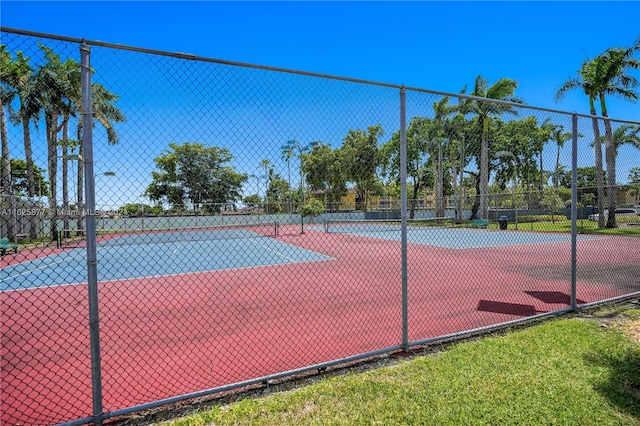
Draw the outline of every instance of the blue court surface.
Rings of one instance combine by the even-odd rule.
[[[138,241],[132,236],[125,236],[97,243],[98,281],[107,281],[202,272],[273,265],[330,260],[329,257],[269,238],[241,238],[189,241],[163,240],[160,234],[154,234],[154,238],[149,240],[144,245],[143,240]],[[85,283],[87,279],[87,263],[86,248],[75,248],[57,254],[2,268],[0,279],[0,291],[14,290],[70,284]]]
[[[453,228],[407,226],[407,239],[408,243],[434,246],[452,249],[471,249],[478,248],[568,242],[572,237],[568,234],[531,232],[525,231]],[[326,228],[331,234],[342,234],[396,241],[401,241],[400,228],[387,227],[375,224],[345,224],[335,223]],[[590,237],[578,236],[578,240],[593,239],[598,237]]]

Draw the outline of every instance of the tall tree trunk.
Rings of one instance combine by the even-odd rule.
[[[68,172],[69,168],[68,149],[68,127],[66,119],[63,125],[62,144],[61,154],[62,158],[62,194],[63,202],[62,206],[63,212],[63,230],[65,238],[70,238],[70,230],[69,217],[70,213],[69,204]]]
[[[57,152],[57,114],[45,113],[45,119],[48,153],[48,174],[50,185],[49,203],[50,217],[50,240],[55,242],[58,234],[57,223]]]
[[[415,210],[418,194],[420,187],[419,180],[417,183],[414,178],[413,192],[412,190],[412,197],[410,201],[409,208],[409,219],[414,219],[415,217]]]
[[[357,183],[356,186],[356,193],[358,196],[360,200],[361,207],[364,213],[368,212],[367,211],[367,206],[368,202],[367,197],[367,193],[366,189],[361,189],[362,185]]]
[[[488,126],[487,119],[483,117],[483,130],[481,142],[481,151],[479,181],[479,198],[481,219],[488,219],[489,204],[488,193],[489,168],[488,147]]]
[[[616,148],[613,139],[611,121],[604,119],[605,137],[605,156],[607,175],[608,215],[606,226],[608,228],[618,228],[615,212],[617,205],[616,169]],[[608,114],[603,97],[601,97],[601,107],[603,117],[608,117]]]
[[[436,157],[432,152],[430,155],[431,164],[433,175],[433,184],[432,191],[434,198],[434,216],[437,217],[438,203],[437,197],[438,191],[438,174],[437,161]]]
[[[84,152],[82,143],[80,143],[79,152],[78,162],[77,185],[77,206],[78,212],[77,216],[78,220],[77,225],[77,235],[80,236],[84,235],[84,219],[85,215],[84,196],[84,189],[83,182],[84,184],[83,152]]]
[[[455,208],[455,222],[460,224],[460,218],[461,212],[458,193],[457,176],[458,176],[454,150],[454,145],[453,141],[450,141],[449,156],[451,163],[451,180],[450,182],[452,186],[454,196]]]
[[[10,153],[8,136],[8,132],[5,115],[5,105],[0,101],[0,137],[2,149],[1,153],[2,159],[2,165],[0,171],[1,181],[0,179],[0,184],[3,190],[3,194],[10,194],[11,178],[11,172]]]
[[[539,191],[543,192],[544,186],[544,179],[543,160],[543,150],[541,149],[539,153],[539,157],[540,175],[540,180]]]
[[[270,214],[269,201],[269,189],[271,185],[272,173],[269,173],[269,171],[268,167],[270,163],[267,162],[270,160],[263,160],[263,166],[265,170],[265,175],[266,179],[265,186],[266,184],[265,193],[265,210],[266,214]],[[266,163],[264,162],[267,161]]]
[[[557,149],[556,162],[554,178],[554,185],[557,190],[559,187],[559,179],[560,159],[560,144],[558,144]]]
[[[457,223],[462,223],[463,216],[464,202],[464,184],[463,179],[465,163],[465,138],[463,134],[461,141],[460,171],[459,181],[460,189],[460,215]]]
[[[364,201],[363,210],[365,214],[368,210],[368,201],[369,203],[368,196],[368,191],[365,189],[363,192]]]
[[[480,182],[481,180],[479,172],[478,174],[475,174],[475,184],[476,194],[473,206],[472,205],[471,215],[470,219],[476,219],[480,217],[478,217],[478,213],[480,206],[481,202],[480,189]]]
[[[26,165],[27,185],[27,190],[30,203],[35,195],[35,176],[32,147],[30,135],[29,118],[23,116],[22,121]],[[36,225],[37,215],[28,215],[29,227],[29,239],[37,239],[37,232]]]
[[[2,148],[2,160],[0,185],[2,188],[3,199],[1,199],[3,208],[6,207],[9,213],[8,215],[2,215],[6,222],[7,237],[12,241],[15,241],[15,217],[14,213],[16,208],[15,203],[15,198],[11,186],[11,169],[9,143],[8,136],[8,132],[5,114],[5,105],[0,102],[0,136]]]
[[[443,173],[443,161],[442,144],[442,140],[439,140],[438,147],[438,165],[436,177],[437,182],[436,187],[436,217],[444,217],[445,215],[443,181],[444,180]]]
[[[592,119],[592,123],[594,135],[594,151],[596,175],[597,196],[598,218],[598,227],[602,229],[605,225],[604,216],[604,190],[603,167],[602,153],[599,124],[598,119],[594,117]],[[594,102],[592,98],[590,98],[590,103],[591,115],[596,116],[596,112]]]
[[[532,206],[532,197],[531,182],[530,171],[531,171],[529,167],[527,167],[527,202],[529,206]],[[518,192],[518,177],[516,173],[516,177],[514,181],[514,185],[516,193],[516,200],[519,201]],[[519,181],[522,182],[522,179]]]

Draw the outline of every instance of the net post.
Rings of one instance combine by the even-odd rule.
[[[407,176],[406,170],[407,166],[406,151],[406,91],[403,85],[400,91],[400,162],[401,208],[401,250],[402,272],[402,345],[404,351],[408,351],[408,292],[407,237],[407,190],[406,186]]]

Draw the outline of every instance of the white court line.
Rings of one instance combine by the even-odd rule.
[[[278,251],[274,250],[270,248],[265,245],[261,244],[256,241],[252,239],[249,239],[249,242],[253,243],[262,248],[284,258],[288,260],[296,263],[300,263],[304,261],[297,260],[293,258],[289,257],[282,253]]]
[[[176,254],[177,250],[178,251],[182,244],[182,242],[181,240],[178,244],[178,245],[172,253],[172,254]]]
[[[62,259],[62,260],[55,262],[51,262],[43,265],[43,266],[32,269],[30,269],[16,275],[12,275],[8,277],[5,279],[0,279],[0,283],[5,281],[25,275],[27,275],[31,273],[36,271],[45,269],[53,265],[56,265],[62,263],[68,262],[71,261],[68,259]],[[71,260],[75,261],[77,257],[75,257],[71,259]],[[9,265],[12,266],[14,265]]]

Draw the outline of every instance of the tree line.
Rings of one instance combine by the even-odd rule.
[[[529,191],[533,188],[544,190],[548,178],[543,167],[543,148],[549,141],[557,145],[556,165],[551,174],[556,191],[563,175],[560,160],[560,149],[572,136],[563,126],[551,123],[549,119],[540,122],[533,116],[504,122],[503,117],[518,116],[518,109],[514,105],[523,101],[514,94],[518,85],[515,80],[504,78],[492,85],[480,75],[476,80],[470,95],[490,100],[510,102],[507,104],[460,97],[457,105],[450,105],[450,97],[444,97],[433,104],[433,117],[413,117],[406,130],[407,152],[407,176],[412,192],[410,199],[417,200],[419,191],[432,186],[435,195],[437,216],[444,216],[444,196],[457,192],[457,187],[464,184],[464,173],[474,177],[476,197],[472,209],[472,218],[487,218],[489,206],[489,184],[491,173],[496,171],[496,182],[503,188],[507,175],[523,181]],[[399,132],[394,133],[390,140],[378,148],[377,140],[383,131],[378,125],[365,130],[350,131],[340,148],[332,151],[327,145],[303,156],[304,163],[303,170],[313,178],[309,180],[313,189],[324,191],[326,201],[336,201],[344,193],[346,181],[354,182],[356,191],[366,206],[367,195],[377,186],[377,176],[388,176],[396,186],[399,182],[400,166]],[[606,97],[614,96],[633,102],[638,100],[638,80],[628,72],[640,68],[640,62],[633,56],[640,48],[640,37],[629,48],[612,47],[595,57],[584,61],[575,77],[568,79],[553,97],[560,102],[569,90],[580,89],[587,96],[591,115],[607,117]],[[596,197],[599,213],[599,227],[605,226],[604,208],[605,190],[608,196],[608,212],[615,212],[617,202],[616,161],[619,147],[628,144],[640,149],[640,127],[628,124],[622,125],[613,130],[610,120],[603,119],[605,134],[601,136],[599,119],[592,118]],[[615,213],[606,217],[606,227],[617,227]],[[474,170],[465,170],[472,160],[476,166]],[[602,152],[604,144],[606,171],[603,167]],[[413,215],[413,203],[409,214]]]
[[[447,95],[434,102],[431,115],[412,117],[406,129],[407,151],[407,176],[410,199],[415,200],[421,191],[432,188],[436,202],[436,215],[444,216],[444,195],[456,194],[471,182],[476,191],[471,218],[488,218],[489,185],[492,174],[497,185],[504,189],[511,178],[530,190],[543,190],[552,179],[550,188],[558,190],[564,172],[560,163],[560,150],[571,137],[569,130],[547,119],[541,122],[534,116],[520,117],[517,105],[524,101],[515,94],[518,82],[505,77],[492,85],[479,74],[469,94],[472,98],[460,97],[455,105]],[[77,203],[81,208],[84,198],[82,156],[82,120],[78,120],[82,110],[80,63],[71,59],[63,59],[50,48],[38,44],[45,61],[36,68],[22,51],[11,54],[6,45],[0,45],[0,123],[2,147],[0,178],[4,202],[19,194],[28,197],[47,195],[50,211],[55,212],[59,198],[58,181],[62,183],[62,208],[69,210],[69,161],[77,160]],[[300,152],[301,182],[297,191],[291,187],[290,170],[288,180],[274,172],[268,159],[259,164],[267,184],[264,202],[270,211],[282,210],[287,203],[304,200],[303,181],[327,203],[339,201],[350,182],[366,210],[372,195],[399,193],[400,179],[400,134],[397,130],[384,142],[382,125],[376,124],[363,129],[350,129],[337,147],[319,140],[309,152]],[[155,161],[158,170],[151,172],[151,182],[143,194],[156,203],[168,203],[174,208],[232,205],[242,200],[242,188],[251,176],[236,171],[231,164],[233,157],[228,149],[187,142],[182,144],[172,143]],[[616,96],[634,102],[638,99],[638,81],[629,71],[640,68],[640,62],[634,56],[640,48],[640,38],[627,48],[611,47],[595,58],[584,61],[575,77],[568,79],[555,94],[556,101],[560,102],[569,90],[579,89],[587,96],[591,115],[607,117],[606,98]],[[613,130],[610,121],[604,119],[604,136],[600,131],[599,119],[592,119],[596,196],[600,214],[599,226],[616,227],[615,215],[604,216],[605,190],[609,197],[608,211],[616,211],[616,156],[620,145],[628,144],[640,148],[639,126],[622,125]],[[115,125],[125,121],[124,115],[116,105],[119,96],[98,83],[92,83],[93,122],[105,129],[109,145],[120,142]],[[48,155],[46,167],[38,167],[34,161],[30,128],[44,122]],[[25,160],[11,158],[7,127],[8,122],[22,129]],[[552,172],[545,171],[542,152],[547,143],[554,143],[558,152]],[[244,198],[245,203],[259,204],[258,193]],[[51,219],[51,236],[55,238],[57,221],[54,213]],[[30,238],[36,238],[36,223],[29,223]],[[83,233],[83,221],[77,219],[77,233]],[[289,151],[286,158],[289,169],[293,152]],[[64,228],[69,229],[68,217],[64,217]],[[8,222],[9,238],[15,232]],[[415,206],[412,202],[409,209],[412,216]],[[59,179],[58,159],[62,159]],[[459,93],[467,95],[467,86]]]
[[[410,218],[414,213],[415,203],[421,191],[431,188],[435,194],[437,216],[444,216],[445,196],[455,194],[471,180],[475,189],[475,199],[471,210],[472,218],[488,218],[490,176],[494,175],[496,185],[504,189],[511,178],[520,182],[527,191],[559,190],[559,186],[571,187],[568,173],[560,161],[560,150],[572,136],[570,131],[548,119],[540,122],[536,116],[520,117],[517,105],[523,102],[515,93],[519,83],[505,77],[492,85],[479,74],[470,93],[473,98],[460,97],[454,105],[446,95],[432,105],[433,116],[411,118],[406,130],[408,187],[411,191]],[[291,187],[290,170],[293,150],[282,152],[288,167],[288,180],[275,173],[268,160],[263,160],[259,167],[264,168],[267,185],[264,200],[256,193],[244,198],[246,204],[259,206],[262,202],[270,212],[280,211],[287,202],[305,200],[302,182],[306,181],[309,191],[323,198],[325,204],[336,203],[346,194],[348,183],[352,185],[365,211],[372,195],[398,195],[400,180],[400,131],[394,132],[388,141],[380,142],[385,132],[380,123],[363,129],[350,129],[339,146],[333,147],[330,142],[316,141],[308,152],[300,152],[301,186],[296,192]],[[601,107],[600,116],[607,117],[606,96],[617,96],[633,102],[637,101],[637,80],[627,72],[638,67],[639,62],[633,56],[640,48],[640,38],[629,48],[611,48],[582,64],[577,77],[568,79],[557,92],[554,98],[559,102],[570,89],[582,89],[588,97],[591,115],[599,115],[594,105],[597,99]],[[616,211],[616,159],[619,147],[628,144],[640,149],[639,127],[628,124],[621,125],[613,131],[610,121],[604,120],[605,134],[601,136],[598,119],[593,118],[595,167],[580,169],[580,193],[589,193],[585,177],[595,173],[594,188],[600,214],[599,226],[603,228],[605,189],[609,197],[609,211]],[[145,194],[153,200],[164,200],[175,206],[184,205],[184,196],[173,199],[172,190],[181,193],[195,206],[197,200],[217,205],[240,200],[240,186],[248,179],[247,175],[228,175],[227,198],[219,191],[210,192],[190,183],[187,174],[174,180],[172,159],[181,150],[205,147],[187,144],[180,147],[174,144],[170,146],[174,152],[155,160],[163,172],[154,172],[152,182]],[[551,171],[544,169],[543,150],[548,142],[556,146],[556,159]],[[615,215],[608,215],[606,227],[616,227]],[[220,177],[211,177],[208,185],[213,188]],[[602,144],[606,154],[606,171],[602,162]],[[165,185],[167,178],[173,179],[173,187]],[[461,90],[462,96],[468,92],[466,87]],[[222,156],[222,162],[231,160]]]

